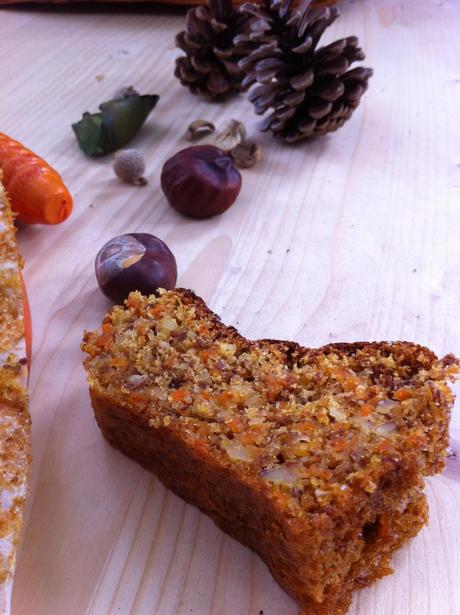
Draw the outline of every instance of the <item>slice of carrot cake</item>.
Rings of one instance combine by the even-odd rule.
[[[21,273],[21,260],[18,252],[12,215],[8,200],[0,181],[0,611],[1,615],[9,613],[12,585],[16,555],[22,529],[24,505],[28,487],[30,459],[30,418],[28,410],[26,385],[27,381],[27,368],[23,292]]]
[[[303,348],[295,343],[269,340],[249,341],[224,324],[190,291],[179,289],[148,297],[132,292],[125,305],[116,307],[105,317],[101,331],[85,334],[83,348],[89,355],[85,361],[92,403],[98,424],[109,442],[150,470],[154,471],[165,485],[209,515],[220,528],[261,555],[280,585],[298,601],[309,615],[340,615],[347,611],[353,591],[391,572],[390,559],[392,552],[417,533],[427,521],[427,507],[423,489],[423,476],[443,469],[448,437],[448,422],[453,396],[447,382],[455,378],[460,364],[451,354],[440,360],[426,348],[407,342],[335,344],[316,349]]]

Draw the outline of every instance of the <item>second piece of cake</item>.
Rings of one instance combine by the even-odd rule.
[[[148,297],[132,292],[124,307],[115,307],[106,317],[100,332],[86,333],[83,348],[89,355],[85,362],[93,407],[101,430],[109,442],[157,474],[165,485],[212,517],[219,527],[260,554],[281,586],[302,604],[310,615],[339,615],[347,611],[353,591],[388,573],[391,553],[422,528],[428,516],[422,477],[443,468],[448,436],[448,419],[453,396],[446,382],[458,373],[458,362],[451,354],[441,360],[425,348],[407,342],[336,344],[317,349],[305,349],[294,343],[268,340],[251,342],[223,324],[191,291],[175,290]]]
[[[25,299],[21,276],[21,259],[18,249],[10,205],[0,180],[0,615],[8,615],[10,611],[11,594],[16,557],[22,529],[25,500],[28,489],[30,465],[30,417],[28,409],[27,382],[28,366],[26,344]]]

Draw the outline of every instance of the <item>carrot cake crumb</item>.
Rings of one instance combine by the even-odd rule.
[[[218,526],[262,556],[277,581],[312,615],[339,615],[347,611],[353,591],[391,572],[390,555],[427,522],[427,510],[422,477],[444,468],[452,394],[449,384],[460,370],[458,360],[450,354],[440,360],[428,349],[407,342],[335,344],[316,349],[303,348],[292,342],[267,340],[250,341],[222,323],[193,292],[179,289],[148,297],[132,292],[124,306],[116,306],[105,318],[101,331],[85,333],[83,347],[92,403],[99,426],[109,442],[157,474],[165,485],[212,517]]]

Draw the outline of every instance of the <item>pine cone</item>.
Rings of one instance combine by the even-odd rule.
[[[244,43],[240,44],[239,53],[236,52],[233,42],[234,37],[248,31],[252,16],[240,12],[233,8],[231,0],[208,0],[207,6],[199,6],[188,11],[186,18],[186,30],[179,33],[176,38],[176,46],[182,49],[186,54],[176,60],[175,75],[183,85],[188,87],[192,93],[213,99],[223,99],[246,90],[247,86],[241,85],[245,74],[238,64],[239,60],[247,54],[248,50]]]
[[[323,47],[317,48],[320,37],[339,15],[337,8],[313,8],[310,0],[302,0],[297,7],[291,10],[292,0],[264,0],[263,5],[245,4],[240,9],[243,13],[254,17],[251,23],[251,32],[238,35],[234,40],[237,51],[251,50],[239,65],[247,73],[242,85],[246,87],[257,83],[248,96],[259,115],[271,110],[262,123],[261,130],[270,130],[277,136],[288,142],[296,142],[333,131],[342,126],[351,116],[368,86],[368,80],[373,73],[372,69],[360,67],[349,70],[351,64],[365,57],[356,37],[345,38]]]

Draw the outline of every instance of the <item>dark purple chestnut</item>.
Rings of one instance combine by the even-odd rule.
[[[175,257],[164,242],[152,235],[145,233],[130,233],[113,238],[104,245],[97,255],[95,263],[96,278],[103,293],[116,303],[122,302],[131,291],[137,290],[146,295],[153,293],[159,288],[174,289],[177,278],[177,269]]]
[[[216,147],[208,145],[194,146],[183,149],[167,160],[163,167],[161,175],[161,183],[162,189],[170,205],[179,212],[193,218],[204,219],[223,213],[234,203],[241,189],[241,175],[235,166],[232,158],[221,150]]]

